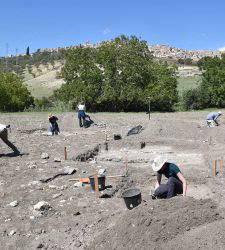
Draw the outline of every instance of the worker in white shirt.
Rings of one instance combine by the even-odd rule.
[[[6,125],[0,124],[0,137],[5,144],[12,149],[14,153],[12,154],[16,156],[20,155],[20,151],[17,148],[17,147],[12,144],[8,139],[8,133],[7,129],[10,128],[10,125]]]
[[[77,107],[78,108],[78,112],[79,126],[82,127],[84,126],[85,128],[85,121],[86,113],[85,115],[86,108],[84,103],[79,103]]]

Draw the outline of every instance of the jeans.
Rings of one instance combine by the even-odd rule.
[[[171,198],[177,195],[178,194],[182,194],[183,192],[183,186],[182,182],[178,179],[174,177],[169,177],[167,184],[162,184],[155,190],[154,195],[158,198]]]
[[[85,126],[85,119],[86,115],[84,111],[82,110],[81,109],[78,113],[79,125],[81,127]]]
[[[54,134],[58,135],[59,131],[58,123],[56,121],[55,123],[51,123],[50,130],[52,133],[53,134]]]
[[[4,143],[14,151],[14,153],[18,154],[19,153],[20,153],[16,146],[13,145],[8,139],[8,133],[7,129],[5,129],[0,133],[0,137]]]

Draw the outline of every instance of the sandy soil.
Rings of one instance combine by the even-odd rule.
[[[212,177],[212,161],[222,159],[224,150],[225,126],[223,117],[219,127],[211,128],[205,128],[204,123],[206,112],[174,113],[152,114],[150,122],[146,114],[103,113],[91,114],[92,119],[101,126],[92,126],[87,129],[79,128],[75,113],[58,114],[61,133],[57,136],[46,136],[48,125],[47,113],[15,114],[1,114],[1,123],[11,124],[12,128],[9,138],[21,151],[29,153],[29,155],[14,157],[8,157],[9,149],[0,140],[0,165],[1,169],[0,180],[0,212],[0,239],[1,249],[157,249],[225,249],[224,230],[225,223],[224,216],[225,199],[224,182],[224,171],[217,167],[218,173],[216,177]],[[169,200],[152,200],[149,194],[154,185],[155,175],[151,168],[151,163],[158,154],[165,155],[180,167],[188,182],[188,197],[176,197]],[[106,176],[115,175],[124,175],[127,169],[128,177],[106,178],[107,190],[102,192],[113,194],[111,198],[97,198],[88,185],[76,187],[71,179],[90,176],[96,173],[102,168],[106,169]],[[127,209],[121,196],[122,191],[129,187],[138,187],[141,191],[143,200],[141,205],[131,210]],[[77,171],[73,175],[61,176],[47,183],[40,183],[41,179],[51,177],[60,172],[67,166],[74,167]],[[96,156],[84,162],[75,161],[75,157],[91,152],[98,144],[100,149]],[[126,136],[129,129],[140,124],[145,128],[139,135]],[[40,201],[45,201],[49,203],[51,208],[41,211],[36,211],[33,206]],[[122,135],[122,140],[113,141],[113,133],[118,133]],[[105,136],[106,132],[109,139],[109,151],[105,150]],[[41,159],[41,153],[48,153],[49,159]],[[68,159],[64,160],[64,147],[67,147]],[[14,201],[18,201],[18,205],[14,207],[9,204]],[[141,142],[145,142],[145,147],[141,148]],[[60,158],[60,162],[55,162],[56,158]],[[107,124],[106,131],[103,124]]]

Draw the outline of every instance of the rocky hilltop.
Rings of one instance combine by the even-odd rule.
[[[148,47],[149,49],[153,54],[156,58],[165,58],[177,60],[180,59],[185,59],[189,58],[196,62],[200,59],[207,56],[211,57],[215,57],[216,56],[220,57],[224,52],[217,50],[189,50],[178,48],[172,47],[168,45],[162,45],[156,44],[158,45],[153,45],[149,44]],[[50,52],[58,51],[62,48],[43,48],[38,50],[41,52],[47,51]],[[90,47],[96,47],[100,46],[100,43],[94,44],[88,42],[83,44],[83,46]],[[64,47],[64,49],[72,48],[77,46],[71,46],[69,47]]]
[[[189,58],[193,60],[193,61],[197,61],[202,58],[207,56],[212,57],[218,56],[219,57],[221,56],[223,52],[216,50],[188,50],[177,48],[171,47],[167,45],[148,45],[149,49],[153,54],[155,57],[160,58],[169,58],[177,60],[180,59],[185,59]]]

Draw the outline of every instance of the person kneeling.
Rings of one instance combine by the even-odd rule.
[[[167,162],[167,159],[163,157],[157,157],[154,161],[152,167],[153,171],[157,172],[157,179],[156,181],[154,194],[152,196],[153,200],[155,198],[171,198],[179,194],[183,194],[183,196],[186,196],[187,184],[185,179],[179,168],[175,164]],[[169,181],[165,184],[161,184],[162,175],[164,175],[168,180]]]

